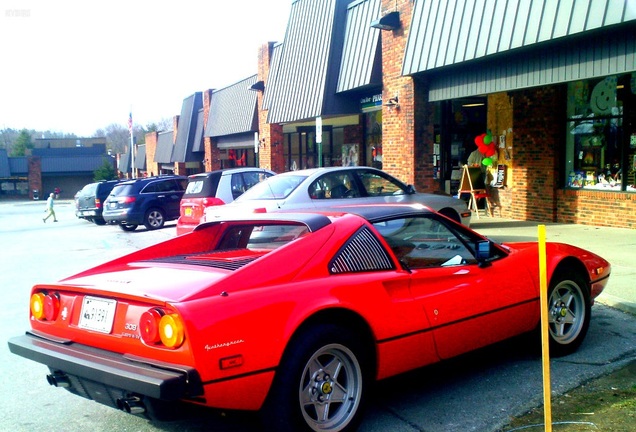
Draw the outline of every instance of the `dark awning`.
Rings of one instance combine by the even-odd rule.
[[[154,162],[167,164],[172,163],[172,156],[174,144],[173,143],[173,131],[168,131],[164,132],[159,132],[157,140],[157,148],[155,154]]]
[[[249,89],[257,80],[257,76],[255,75],[225,88],[214,91],[211,96],[208,120],[205,132],[205,137],[216,137],[241,133],[258,131],[257,99],[258,93]]]
[[[635,35],[631,21],[636,20],[636,9],[629,9],[628,2],[614,2],[610,0],[534,1],[525,1],[449,2],[445,0],[416,1],[402,69],[403,75],[427,73],[429,84],[429,101],[436,101],[560,83],[632,71],[636,69],[634,57]]]
[[[275,82],[266,83],[268,114],[267,123],[283,123],[310,119],[320,116],[351,114],[360,108],[351,98],[339,97],[336,93],[336,89],[342,56],[342,46],[344,38],[346,11],[349,2],[345,0],[297,0],[292,5],[284,42],[281,46],[280,61],[271,65],[274,69],[269,72],[275,76]]]
[[[377,19],[380,15],[381,0],[359,0],[348,5],[346,21],[346,27],[340,72],[338,78],[337,92],[363,88],[371,85],[382,86],[381,68],[380,29],[370,27],[371,22]]]
[[[203,105],[201,92],[197,92],[183,100],[181,114],[179,118],[178,125],[177,134],[173,150],[171,162],[189,162],[202,159],[193,155],[193,150],[197,126],[198,114]]]

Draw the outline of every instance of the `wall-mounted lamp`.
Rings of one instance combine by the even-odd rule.
[[[398,95],[396,95],[388,100],[384,105],[390,108],[399,108],[399,99]]]
[[[370,26],[382,30],[395,30],[401,28],[401,23],[399,17],[399,12],[395,11],[389,13],[378,19],[371,22]]]
[[[260,80],[261,81],[258,81],[251,86],[250,85],[249,90],[258,91],[264,91],[264,81]]]

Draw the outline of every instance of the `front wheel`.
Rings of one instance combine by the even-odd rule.
[[[294,340],[283,358],[262,413],[266,425],[277,431],[348,431],[355,430],[361,420],[367,384],[370,379],[369,370],[363,358],[364,350],[358,339],[348,332],[334,325],[319,325],[306,331]]]
[[[549,291],[548,318],[550,341],[550,353],[555,356],[561,356],[569,354],[577,350],[585,337],[589,326],[591,314],[591,305],[587,285],[579,275],[568,273],[556,279],[556,282],[552,284]]]

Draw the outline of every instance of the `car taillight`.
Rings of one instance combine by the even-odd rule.
[[[53,293],[46,294],[42,292],[32,294],[30,304],[31,313],[34,318],[38,320],[54,321],[58,316],[60,308],[60,303],[59,294]]]
[[[45,294],[40,292],[41,293],[35,293],[31,296],[30,305],[32,315],[35,319],[40,320],[44,317],[44,304]]]
[[[224,201],[219,198],[213,197],[205,197],[202,202],[204,207],[208,207],[212,206],[223,205],[225,204]]]
[[[162,317],[159,323],[159,332],[162,343],[169,348],[178,348],[184,342],[184,328],[182,320],[178,314],[167,314]]]
[[[102,208],[102,204],[100,199],[96,198],[95,201],[95,207],[99,209],[100,208]]]
[[[44,303],[44,316],[47,321],[53,321],[57,319],[59,313],[60,307],[60,301],[59,294],[55,293],[50,293],[45,296]]]
[[[159,323],[161,318],[164,314],[162,310],[156,309],[152,309],[145,312],[141,315],[139,326],[141,339],[148,344],[155,344],[160,342],[159,329]]]
[[[177,348],[183,344],[185,337],[184,327],[182,319],[178,314],[174,313],[167,314],[158,308],[154,308],[143,313],[140,318],[139,327],[142,339],[145,343],[153,345],[160,343],[169,348]]]
[[[128,204],[132,203],[136,201],[136,197],[134,196],[125,196],[121,202],[124,204]]]

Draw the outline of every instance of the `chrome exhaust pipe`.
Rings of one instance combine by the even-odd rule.
[[[118,408],[130,414],[138,414],[145,413],[146,409],[143,403],[140,398],[136,397],[131,397],[129,398],[117,399],[116,403]]]
[[[69,379],[66,375],[58,373],[55,373],[47,375],[47,382],[51,385],[57,387],[63,388],[67,388],[71,386],[71,384]]]

